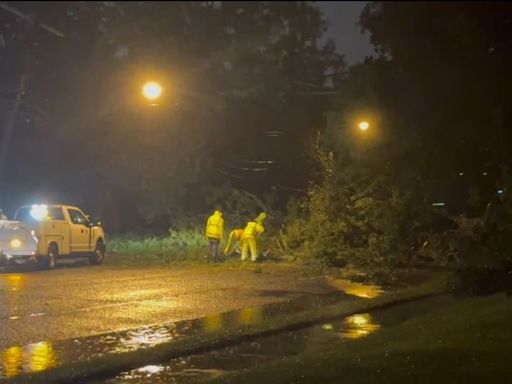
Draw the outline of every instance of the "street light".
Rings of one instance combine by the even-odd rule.
[[[151,101],[155,101],[157,99],[161,96],[163,90],[161,85],[158,83],[153,81],[149,81],[144,84],[142,88],[142,93],[145,98]]]
[[[365,121],[360,121],[362,122],[359,122],[358,126],[360,130],[364,131],[368,130],[370,125],[369,122]]]

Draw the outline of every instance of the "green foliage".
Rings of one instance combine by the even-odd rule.
[[[202,231],[196,230],[182,230],[177,232],[173,231],[169,236],[163,237],[153,237],[139,238],[131,236],[119,237],[115,237],[109,240],[108,245],[109,251],[115,253],[114,262],[127,265],[137,265],[166,264],[176,262],[200,262],[205,260],[207,246],[207,242]]]
[[[233,226],[242,226],[248,221],[253,219],[261,212],[272,213],[276,204],[276,198],[275,194],[269,193],[262,196],[257,196],[244,190],[233,188],[222,187],[220,188],[208,188],[205,195],[202,199],[209,206],[219,206],[223,211],[227,212],[232,220],[231,222]]]
[[[42,189],[44,197],[75,202],[101,215],[113,231],[139,230],[138,226],[163,229],[180,215],[197,213],[209,209],[207,191],[214,189],[244,189],[261,197],[275,185],[295,181],[303,183],[308,174],[305,164],[301,166],[304,142],[321,121],[326,105],[325,98],[296,97],[303,89],[296,82],[323,86],[326,72],[333,73],[334,84],[343,67],[343,60],[331,42],[319,43],[327,25],[319,9],[309,2],[250,2],[183,2],[170,5],[166,3],[65,2],[57,4],[19,3],[20,10],[65,31],[65,38],[60,39],[31,27],[29,22],[12,23],[13,16],[4,12],[5,22],[14,28],[6,44],[22,53],[30,78],[19,119],[24,144],[12,151],[16,182],[33,190]],[[158,106],[152,108],[140,95],[141,83],[152,77],[164,84],[164,94]],[[283,131],[282,138],[267,138],[267,131]],[[272,160],[276,163],[253,167],[259,160]],[[42,161],[33,161],[34,152]]]
[[[446,244],[441,238],[449,220],[443,214],[433,211],[426,197],[427,190],[425,180],[422,176],[422,151],[417,139],[404,129],[408,121],[397,112],[391,93],[393,82],[397,76],[390,63],[383,59],[368,61],[351,69],[342,83],[345,92],[334,104],[328,116],[328,127],[319,136],[312,155],[317,168],[317,178],[310,187],[301,212],[292,214],[287,225],[288,243],[298,256],[322,261],[328,264],[341,266],[347,263],[353,263],[366,268],[403,265],[410,265],[421,260],[422,246],[427,241],[430,261],[442,263]],[[357,121],[363,117],[369,118],[372,123],[371,129],[363,134],[357,130]]]
[[[369,146],[351,148],[342,140],[335,142],[319,138],[313,154],[318,170],[318,180],[311,185],[301,210],[289,216],[287,227],[288,245],[298,256],[320,260],[329,265],[341,266],[351,263],[366,267],[408,265],[415,261],[414,257],[420,245],[421,235],[429,234],[433,237],[437,236],[436,224],[439,214],[435,214],[426,202],[416,178],[405,175],[396,158],[401,149],[384,143],[373,143]],[[337,124],[331,124],[324,136],[333,137]]]
[[[467,242],[468,246],[463,250],[462,255],[461,262],[464,266],[475,267],[498,268],[512,271],[512,197],[510,192],[512,187],[511,177],[503,176],[508,181],[503,183],[505,186],[503,195],[496,196],[488,205],[483,220],[482,228],[471,237]]]
[[[512,271],[512,198],[510,193],[512,185],[511,179],[506,170],[503,170],[502,182],[504,193],[497,196],[488,204],[480,224],[475,226],[471,234],[462,234],[458,236],[459,255],[457,265],[459,269],[452,283],[454,290],[464,293],[484,295],[502,291],[512,292],[512,282],[510,278]]]
[[[451,235],[450,228],[435,229],[443,215],[433,213],[429,204],[436,197],[448,202],[449,209],[465,209],[473,217],[479,217],[485,204],[495,192],[495,172],[483,173],[487,166],[494,171],[495,165],[510,161],[510,141],[503,124],[512,118],[508,104],[510,83],[506,68],[510,59],[510,51],[506,49],[512,38],[508,25],[510,5],[448,4],[445,8],[433,3],[371,2],[361,16],[361,27],[369,32],[380,56],[350,68],[341,84],[342,94],[336,101],[328,118],[328,127],[319,140],[315,157],[319,175],[310,188],[301,214],[293,216],[288,226],[289,242],[300,251],[333,264],[339,258],[361,264],[400,265],[423,259],[445,264],[452,249],[467,247],[465,260],[482,258],[495,264],[507,257],[510,236],[503,219],[500,231],[487,232],[488,244],[485,239]],[[371,118],[371,128],[364,135],[356,130],[357,120],[362,117]],[[464,179],[457,175],[464,169]],[[470,185],[475,188],[468,194]]]

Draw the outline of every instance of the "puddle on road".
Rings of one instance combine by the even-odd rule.
[[[157,383],[181,383],[205,381],[224,375],[230,372],[248,369],[286,357],[293,356],[303,353],[321,353],[327,344],[331,347],[357,339],[367,337],[385,327],[390,327],[422,314],[441,307],[451,305],[455,299],[447,296],[443,296],[409,303],[382,310],[366,313],[355,314],[342,319],[296,331],[263,338],[250,342],[200,355],[195,355],[184,358],[174,359],[164,364],[149,365],[121,373],[115,377],[107,380],[89,382],[89,384],[111,384],[130,383],[134,384]]]
[[[5,278],[7,289],[13,292],[19,291],[25,286],[26,280],[26,276],[21,274],[10,274]]]
[[[342,296],[339,292],[334,294],[312,295],[304,296],[299,300],[294,300],[286,302],[245,308],[238,310],[208,316],[198,319],[150,326],[118,332],[55,342],[44,341],[23,346],[11,346],[0,351],[1,364],[0,369],[0,377],[12,377],[25,373],[45,370],[56,366],[81,360],[104,356],[106,354],[132,351],[153,346],[180,338],[202,334],[212,334],[230,327],[250,327],[261,322],[265,318],[270,318],[280,314],[303,310],[307,308],[316,308],[338,302]]]
[[[2,368],[2,374],[6,377],[13,377],[18,375],[23,372],[39,372],[56,366],[58,361],[57,354],[54,349],[52,343],[48,342],[40,342],[27,345],[26,347],[14,346],[10,347],[1,352]]]
[[[208,353],[173,360],[167,364],[159,365],[149,365],[125,372],[112,379],[104,381],[91,382],[90,384],[148,383],[168,383],[207,380],[221,376],[232,371],[247,369],[271,362],[277,359],[295,355],[300,353],[320,351],[325,346],[367,336],[380,329],[381,325],[369,312],[350,316],[342,320],[321,325],[294,332],[289,332],[228,348]]]
[[[351,339],[356,339],[360,338],[365,337],[377,331],[381,328],[381,325],[373,320],[372,316],[368,313],[361,314],[355,314],[351,316],[346,317],[343,322],[343,329],[341,333],[342,338]]]
[[[383,294],[384,290],[379,285],[366,284],[354,282],[350,280],[344,279],[329,279],[329,282],[332,286],[349,295],[356,296],[362,298],[370,299],[375,298]]]
[[[23,346],[12,346],[0,351],[1,362],[0,369],[0,377],[13,377],[23,373],[41,371],[76,361],[104,356],[106,354],[132,351],[153,346],[180,338],[202,334],[212,334],[231,327],[250,327],[277,315],[296,312],[306,309],[313,309],[340,302],[340,299],[350,300],[345,294],[359,298],[371,299],[383,293],[381,287],[351,282],[347,280],[338,279],[330,283],[340,291],[330,294],[314,294],[301,296],[298,300],[260,306],[250,307],[239,310],[207,316],[201,319],[149,326],[131,330],[55,342],[43,341]],[[130,380],[145,382],[145,377],[152,383],[160,377],[166,382],[175,377],[196,377],[200,376],[215,377],[228,370],[250,365],[253,360],[260,361],[303,351],[310,348],[332,340],[344,340],[364,337],[378,330],[382,325],[369,314],[358,314],[334,323],[310,328],[297,332],[275,336],[269,346],[267,342],[254,343],[229,350],[237,352],[217,352],[203,356],[196,356],[171,362],[167,365],[150,365],[124,374],[112,382]],[[7,286],[12,308],[16,308],[16,296],[26,283],[23,275],[10,275],[7,280]],[[18,314],[13,312],[10,320],[20,321]],[[40,316],[44,313],[36,313],[29,316]]]

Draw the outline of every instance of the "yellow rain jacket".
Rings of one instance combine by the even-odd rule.
[[[263,225],[263,221],[264,221],[266,217],[266,213],[261,213],[254,221],[248,222],[244,230],[242,237],[242,239],[254,239],[263,233],[265,229]]]
[[[229,255],[233,250],[235,247],[236,242],[241,241],[244,230],[242,229],[233,229],[230,233],[228,240],[228,242],[224,251],[225,255]]]
[[[221,240],[223,238],[224,228],[224,220],[220,211],[216,210],[213,215],[208,218],[206,228],[206,237],[212,239],[217,239]]]
[[[254,221],[248,222],[246,226],[242,235],[242,249],[241,260],[243,261],[247,259],[250,251],[252,261],[254,262],[257,261],[259,255],[257,243],[256,238],[263,233],[265,229],[263,223],[266,217],[266,213],[261,213]]]
[[[231,238],[236,241],[237,241],[241,240],[244,230],[242,229],[233,229],[230,233],[230,238]]]

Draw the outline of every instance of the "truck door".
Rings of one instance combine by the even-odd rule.
[[[88,225],[88,221],[84,214],[80,211],[76,209],[69,208],[68,212],[70,220],[70,253],[79,253],[88,252],[89,250],[90,227]]]

